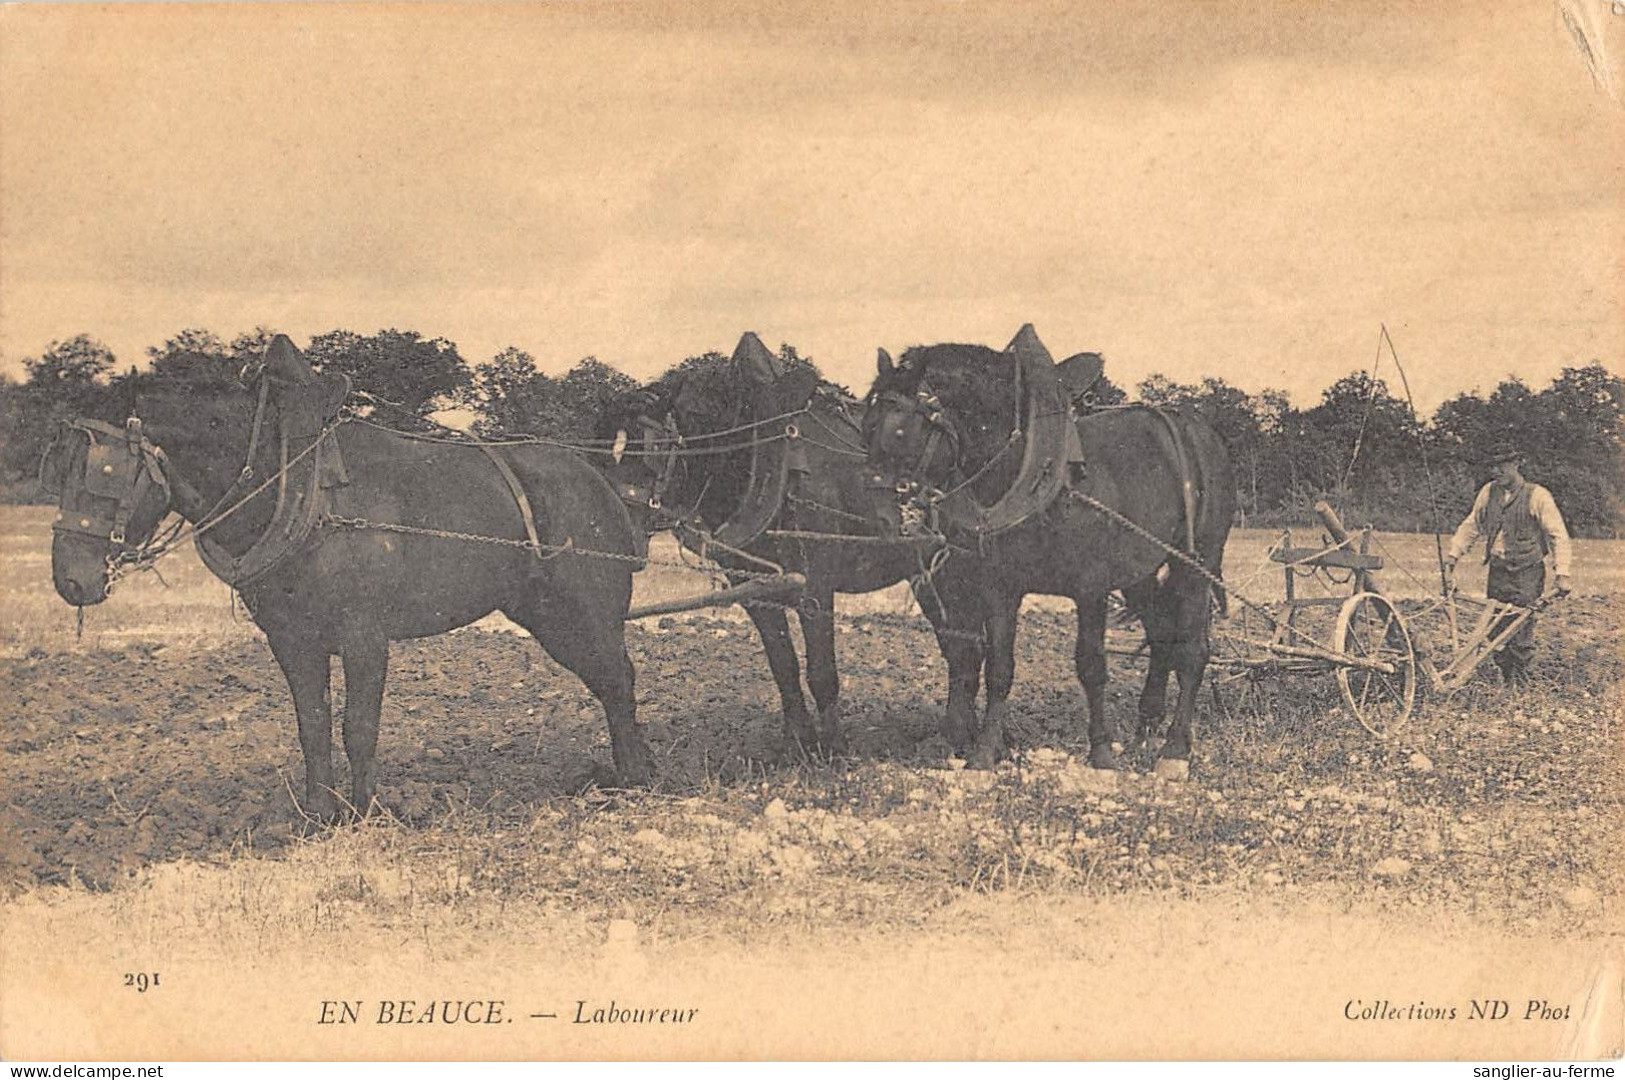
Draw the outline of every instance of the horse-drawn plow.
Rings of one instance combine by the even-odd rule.
[[[1398,734],[1411,718],[1419,698],[1445,699],[1468,684],[1481,666],[1533,616],[1557,597],[1555,593],[1530,607],[1462,595],[1452,588],[1422,599],[1393,598],[1383,592],[1375,575],[1385,567],[1382,555],[1372,551],[1374,532],[1369,526],[1351,534],[1328,504],[1315,507],[1327,530],[1322,547],[1296,547],[1289,530],[1267,551],[1268,559],[1281,568],[1285,600],[1273,610],[1228,590],[1240,609],[1214,626],[1213,682],[1216,699],[1230,712],[1258,696],[1250,692],[1263,680],[1305,676],[1333,676],[1348,715],[1380,740]],[[1318,579],[1330,595],[1300,595],[1300,579]],[[1463,617],[1463,607],[1477,610],[1470,619]],[[1332,590],[1345,586],[1348,591],[1340,596]]]

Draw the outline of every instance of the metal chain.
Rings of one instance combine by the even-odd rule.
[[[325,514],[317,524],[342,528],[363,529],[506,546],[535,552],[539,558],[551,558],[568,550],[575,551],[572,539],[563,545],[533,544],[528,540],[519,540],[394,523],[380,522],[334,514]],[[637,562],[641,560],[636,557],[604,552],[596,552],[604,557]],[[552,554],[543,555],[544,550]]]
[[[434,425],[453,434],[453,438],[399,430],[358,416],[355,422],[411,440],[442,445],[469,446],[481,444],[498,447],[541,445],[581,453],[602,455],[610,452],[611,446],[591,443],[576,443],[539,436],[519,435],[479,439],[438,423]],[[682,457],[720,456],[785,439],[788,435],[782,433],[758,437],[749,441],[714,447],[694,447],[686,444],[704,437],[697,436],[679,440],[676,444],[664,444],[652,450],[623,449],[622,457],[663,457],[673,454]]]
[[[803,505],[834,516],[863,525],[872,527],[873,523],[869,518],[823,504],[814,500],[801,497],[793,493],[787,492],[785,496],[786,501],[795,505]]]
[[[1233,590],[1219,577],[1206,568],[1199,559],[1169,544],[1113,508],[1085,493],[1073,488],[1068,490],[1067,495],[1097,510],[1192,569],[1216,588],[1223,590],[1226,595],[1234,597],[1239,603],[1263,616],[1271,625],[1275,625],[1277,621],[1274,615],[1265,608]],[[1290,624],[1286,624],[1288,629],[1299,636],[1307,637]]]
[[[704,570],[684,561],[623,554],[579,547],[570,538],[563,545],[549,544],[532,545],[529,541],[393,523],[372,521],[368,519],[329,514],[323,516],[317,524],[361,530],[365,529],[511,547],[536,552],[538,558],[549,559],[565,553],[588,558],[596,558],[639,565],[661,566],[691,570]],[[784,576],[782,570],[767,571],[726,570],[728,574],[746,578],[767,580]]]

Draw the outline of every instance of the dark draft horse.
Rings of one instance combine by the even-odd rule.
[[[1107,594],[1119,589],[1145,625],[1150,654],[1148,676],[1138,704],[1142,741],[1165,716],[1168,673],[1179,676],[1179,697],[1156,770],[1174,777],[1186,774],[1197,691],[1209,656],[1210,580],[1073,493],[1099,501],[1170,546],[1183,550],[1194,538],[1194,558],[1217,578],[1234,511],[1234,484],[1229,454],[1211,427],[1192,417],[1133,407],[1088,413],[1075,421],[1082,456],[1053,502],[1014,527],[980,539],[961,532],[958,539],[976,552],[950,556],[939,588],[955,624],[985,624],[985,645],[973,636],[939,636],[951,674],[945,733],[977,766],[988,767],[1004,749],[1002,726],[1015,667],[1014,644],[1019,606],[1029,592],[1069,597],[1077,604],[1076,672],[1087,696],[1091,765],[1111,769],[1116,763],[1104,711]],[[1021,402],[1017,337],[1005,352],[977,345],[947,344],[910,348],[895,366],[883,349],[868,404],[865,440],[874,467],[906,488],[940,495],[958,486],[981,506],[993,506],[1009,491],[1021,468],[1020,438],[1011,435]],[[985,652],[987,702],[985,717],[978,726],[974,708]],[[1190,480],[1193,519],[1188,533],[1184,480]],[[895,502],[885,517],[891,529],[898,529],[899,511]]]
[[[834,594],[865,593],[887,587],[923,571],[922,546],[892,534],[890,543],[876,543],[876,498],[861,441],[862,405],[819,382],[812,369],[782,365],[753,333],[745,333],[728,363],[676,371],[606,407],[596,433],[633,451],[605,470],[621,494],[652,499],[657,511],[647,516],[650,529],[675,526],[684,545],[699,549],[698,529],[735,542],[748,559],[711,544],[703,552],[735,575],[762,572],[766,562],[805,576],[805,587],[782,603],[755,601],[744,608],[759,632],[780,697],[787,743],[815,753],[844,754],[847,745],[840,724],[840,685],[835,658]],[[805,642],[807,682],[817,707],[816,723],[808,710],[785,604],[795,609]],[[783,469],[783,491],[764,494],[763,474]]]
[[[82,419],[64,427],[41,467],[62,496],[52,547],[53,582],[64,601],[81,607],[106,599],[111,570],[139,556],[171,508],[195,526],[205,563],[238,591],[285,675],[293,698],[306,769],[305,812],[325,820],[338,814],[331,743],[330,656],[340,656],[346,685],[342,740],[351,766],[351,809],[367,813],[378,786],[375,758],[390,641],[442,634],[498,610],[528,631],[554,659],[580,677],[606,711],[618,784],[635,785],[651,780],[653,759],[635,716],[634,673],[624,645],[624,620],[639,559],[629,514],[601,475],[569,451],[531,444],[491,448],[411,437],[363,422],[345,422],[341,410],[349,388],[343,375],[315,373],[291,341],[280,335],[269,348],[253,391],[240,387],[142,394],[126,428]]]

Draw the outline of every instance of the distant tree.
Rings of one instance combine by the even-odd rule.
[[[1097,407],[1112,407],[1124,404],[1128,401],[1128,394],[1114,383],[1107,375],[1101,374],[1091,389],[1093,401]]]
[[[541,420],[549,411],[558,391],[556,380],[539,371],[532,354],[510,346],[473,369],[469,388],[463,398],[478,416],[473,426],[474,433],[487,438],[507,434],[541,434]]]
[[[160,346],[147,348],[152,383],[184,390],[235,384],[243,364],[215,334],[201,329],[188,329],[167,340]]]
[[[40,458],[55,433],[59,420],[82,416],[99,416],[115,420],[116,401],[107,380],[117,361],[109,348],[84,333],[61,342],[54,342],[38,357],[23,359],[26,379],[20,384],[7,380],[0,384],[0,476],[7,498],[33,499],[39,496],[35,479]]]
[[[233,360],[240,366],[262,358],[277,334],[275,330],[261,326],[240,334],[232,340],[228,349]]]
[[[728,378],[730,357],[717,351],[709,351],[704,353],[688,357],[667,369],[648,384],[650,389],[662,392],[674,389],[684,379],[696,373],[707,377]]]
[[[809,369],[823,381],[822,373],[813,359],[802,355],[793,344],[781,343],[776,358],[784,370],[788,371],[800,368]]]
[[[1525,475],[1550,488],[1572,530],[1595,535],[1618,535],[1625,524],[1625,382],[1597,363],[1580,368],[1566,368],[1548,387],[1537,392],[1518,379],[1503,380],[1486,398],[1464,393],[1443,403],[1435,413],[1428,434],[1438,450],[1445,481],[1440,501],[1454,518],[1461,516],[1484,477],[1478,458],[1485,447],[1507,441],[1526,454]]]
[[[591,437],[597,419],[606,404],[614,398],[637,388],[638,381],[589,355],[580,361],[557,382],[557,395],[551,413],[550,435],[565,440],[581,440]]]
[[[1156,407],[1175,406],[1194,397],[1198,390],[1194,385],[1179,383],[1159,373],[1155,373],[1136,385],[1136,396],[1142,403]]]
[[[1303,457],[1308,479],[1317,493],[1370,514],[1380,508],[1390,512],[1415,509],[1404,504],[1410,491],[1413,471],[1418,468],[1420,429],[1407,402],[1394,397],[1384,381],[1364,372],[1344,376],[1323,392],[1321,402],[1303,414],[1295,452]]]
[[[638,386],[636,380],[591,356],[582,359],[562,377],[554,378],[539,371],[530,353],[510,347],[474,369],[470,389],[465,397],[479,416],[474,426],[475,433],[485,436],[528,434],[577,443],[590,438],[605,402]]]
[[[26,386],[42,389],[56,388],[71,395],[76,388],[85,388],[105,378],[113,369],[116,363],[114,355],[106,346],[83,333],[61,342],[54,342],[37,358],[25,358],[22,362],[27,373]]]
[[[1205,377],[1200,384],[1182,384],[1156,373],[1137,386],[1139,400],[1152,406],[1172,408],[1187,407],[1211,425],[1230,451],[1238,477],[1240,504],[1248,515],[1274,505],[1285,494],[1286,484],[1271,485],[1270,457],[1282,449],[1281,433],[1289,405],[1283,392],[1270,389],[1254,396],[1216,377]]]
[[[1548,486],[1573,529],[1594,535],[1619,536],[1625,529],[1625,381],[1596,363],[1582,368],[1566,368],[1551,385],[1534,396],[1535,416],[1529,469],[1532,478]]]
[[[458,399],[470,386],[471,374],[454,343],[440,338],[424,339],[418,332],[389,329],[367,337],[339,329],[313,338],[305,351],[313,363],[328,371],[340,371],[350,376],[355,388],[383,399],[416,416],[424,416]]]

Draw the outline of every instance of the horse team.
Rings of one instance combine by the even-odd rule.
[[[991,767],[1004,751],[1018,609],[1028,593],[1072,597],[1077,607],[1076,669],[1089,707],[1090,764],[1116,766],[1103,706],[1107,597],[1118,592],[1145,626],[1150,669],[1138,706],[1142,742],[1162,723],[1170,674],[1180,690],[1156,770],[1179,777],[1189,765],[1192,722],[1235,497],[1229,457],[1213,431],[1196,417],[1136,406],[1093,411],[1078,404],[1042,345],[1027,326],[1005,350],[955,344],[910,349],[894,364],[883,351],[871,393],[860,403],[819,384],[807,368],[785,367],[748,333],[725,369],[700,370],[605,404],[593,445],[574,449],[532,441],[485,443],[392,430],[355,406],[343,377],[315,372],[291,341],[279,336],[244,383],[191,394],[141,393],[123,427],[91,419],[65,424],[41,465],[42,479],[61,495],[52,548],[54,585],[70,605],[100,603],[117,575],[156,559],[176,538],[159,525],[178,513],[210,568],[240,594],[290,685],[306,767],[304,812],[323,820],[368,810],[377,794],[376,744],[391,641],[440,634],[501,610],[587,686],[606,711],[615,768],[601,783],[640,786],[654,781],[653,757],[635,714],[634,671],[625,649],[624,621],[649,532],[667,527],[741,581],[772,567],[804,577],[799,596],[748,605],[780,696],[787,744],[814,753],[843,754],[833,598],[910,581],[949,666],[944,734],[973,767]],[[333,773],[329,660],[337,654],[345,674],[343,742],[352,769],[348,806],[341,805]],[[804,633],[809,708],[788,621],[793,611]]]

